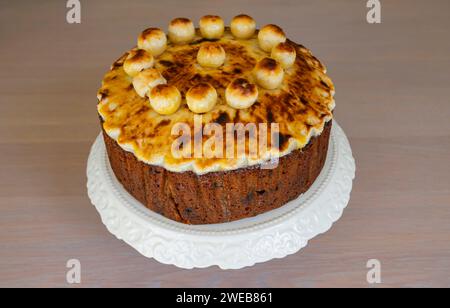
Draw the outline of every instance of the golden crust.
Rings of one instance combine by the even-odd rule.
[[[187,95],[189,94],[190,97],[194,99],[201,99],[205,97],[212,89],[214,89],[210,84],[206,83],[199,83],[191,88],[188,92]]]
[[[170,24],[172,26],[188,26],[193,22],[190,19],[181,17],[180,18],[176,18],[171,21]]]
[[[258,100],[247,109],[236,109],[227,104],[224,91],[234,79],[244,78],[251,83],[256,83],[254,72],[255,65],[264,58],[268,57],[268,53],[260,50],[257,32],[247,40],[237,40],[231,33],[230,28],[226,28],[224,34],[216,43],[221,45],[225,51],[227,58],[223,66],[216,68],[205,68],[198,64],[196,59],[199,48],[209,42],[202,37],[198,29],[190,44],[178,45],[169,41],[166,50],[155,61],[154,67],[159,70],[169,85],[175,86],[180,92],[183,98],[191,87],[203,82],[211,84],[217,91],[217,102],[212,110],[202,115],[204,123],[216,122],[225,128],[226,123],[271,123],[275,122],[280,124],[280,151],[298,149],[307,145],[310,137],[321,133],[325,124],[332,118],[334,86],[331,80],[325,73],[325,67],[311,53],[308,49],[293,42],[288,41],[296,50],[297,56],[294,63],[285,73],[281,84],[274,90],[259,88]],[[168,169],[176,170],[175,166],[191,163],[200,168],[207,168],[216,165],[222,170],[237,164],[237,160],[223,159],[203,159],[197,158],[178,160],[171,156],[171,145],[178,136],[172,136],[171,129],[175,123],[184,122],[193,126],[194,113],[190,111],[184,99],[176,112],[168,116],[162,116],[150,107],[147,99],[139,97],[133,88],[130,77],[124,72],[123,66],[127,53],[113,64],[110,71],[105,75],[102,86],[98,93],[99,103],[98,110],[104,120],[104,131],[119,131],[118,143],[131,145],[136,156],[141,160],[151,164],[159,164],[163,159]]]
[[[230,85],[226,88],[234,92],[243,98],[252,97],[256,96],[258,92],[256,85],[249,83],[246,79],[242,78],[238,78],[231,82]]]
[[[272,24],[268,24],[261,29],[260,33],[265,33],[282,37],[283,35],[285,38],[285,34],[284,32],[279,26]]]

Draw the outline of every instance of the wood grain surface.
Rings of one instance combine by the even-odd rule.
[[[66,1],[24,1],[0,0],[0,287],[73,287],[66,283],[66,261],[76,257],[82,264],[82,287],[323,287],[327,286],[373,287],[366,282],[367,260],[375,258],[382,263],[382,287],[450,287],[450,103],[449,99],[450,45],[450,2],[446,0],[426,1],[382,1],[382,24],[372,25],[366,22],[366,1],[293,1],[171,1],[132,0],[126,1],[82,1],[82,24],[66,24]],[[134,44],[138,33],[147,26],[165,27],[172,17],[185,16],[195,20],[207,13],[221,14],[227,22],[240,11],[253,15],[259,24],[276,23],[283,27],[290,38],[310,48],[326,64],[337,89],[336,118],[349,137],[357,163],[357,176],[349,206],[341,220],[327,233],[313,240],[307,248],[294,255],[237,271],[223,271],[215,267],[206,269],[188,271],[147,259],[108,233],[87,197],[85,169],[90,146],[100,131],[96,111],[96,92],[103,74],[115,59]]]

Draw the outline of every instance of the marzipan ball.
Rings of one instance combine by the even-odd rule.
[[[237,78],[230,83],[226,89],[225,94],[226,101],[228,105],[236,109],[244,109],[248,108],[253,105],[256,101],[258,97],[258,89],[256,85],[251,83],[247,80],[243,78]]]
[[[221,38],[224,32],[224,23],[223,19],[218,16],[208,15],[206,15],[201,18],[199,22],[200,31],[203,37],[207,39],[217,39]]]
[[[276,60],[281,64],[284,69],[286,69],[290,67],[294,64],[296,57],[296,51],[294,47],[290,44],[286,42],[282,43],[280,43],[275,46],[272,50],[271,57]]]
[[[133,87],[140,97],[145,97],[152,88],[159,84],[165,84],[166,82],[165,78],[161,75],[159,71],[154,68],[150,68],[141,72],[133,78]]]
[[[216,103],[218,96],[215,88],[207,83],[200,83],[190,88],[186,94],[186,101],[189,108],[192,112],[197,113],[204,113],[208,112],[213,109]]]
[[[141,49],[133,49],[128,55],[123,65],[123,68],[128,75],[132,77],[136,76],[140,72],[146,69],[153,67],[154,63],[154,59],[152,55],[146,51]]]
[[[149,99],[151,107],[158,113],[162,115],[169,115],[175,113],[179,108],[181,104],[181,94],[177,88],[173,86],[164,84],[161,84],[156,86],[150,91],[149,95]]]
[[[224,64],[226,57],[225,51],[220,44],[214,43],[204,43],[200,48],[197,54],[197,60],[200,65],[204,67],[216,68],[221,66]]]
[[[195,36],[195,29],[194,25],[190,19],[184,18],[176,18],[170,22],[168,30],[169,40],[176,44],[183,44],[191,42]]]
[[[261,49],[267,52],[271,52],[272,48],[276,46],[279,43],[285,42],[286,41],[286,37],[282,29],[279,27],[275,25],[271,24],[265,26],[259,31],[258,36],[259,45]]]
[[[257,82],[260,86],[266,89],[276,89],[282,83],[284,75],[284,71],[280,63],[273,59],[269,58],[265,58],[260,60],[255,67],[254,71],[254,75]]]
[[[165,51],[167,44],[167,38],[165,33],[161,29],[157,28],[150,28],[145,30],[139,35],[137,45],[138,43],[138,48],[145,50],[150,53],[155,57],[159,56],[161,54]]]
[[[255,20],[251,17],[247,15],[242,14],[234,17],[231,22],[230,27],[232,33],[236,38],[241,39],[248,39],[252,37],[255,32],[256,28],[256,24]]]

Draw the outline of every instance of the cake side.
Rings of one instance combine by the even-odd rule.
[[[332,121],[326,124],[321,135],[313,138],[305,148],[293,152],[280,158],[278,167],[274,169],[262,169],[256,166],[229,171],[215,172],[199,175],[191,171],[181,172],[171,172],[162,167],[150,165],[140,161],[131,153],[123,149],[103,130],[105,143],[111,166],[118,180],[129,193],[151,210],[168,218],[182,223],[193,224],[207,224],[228,222],[254,216],[280,207],[308,190],[319,175],[324,165],[327,155]]]

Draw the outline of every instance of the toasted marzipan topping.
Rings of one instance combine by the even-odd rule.
[[[256,101],[258,97],[258,89],[256,85],[251,83],[247,80],[243,78],[237,78],[230,83],[226,89],[225,94],[227,104],[234,108],[239,109],[244,109],[248,108],[253,105]]]
[[[334,96],[335,90],[333,83],[327,75],[325,66],[306,48],[293,42],[288,42],[295,48],[297,55],[295,62],[285,73],[281,85],[273,90],[258,87],[259,96],[256,102],[248,108],[238,110],[227,104],[225,90],[235,78],[245,78],[251,83],[257,83],[253,71],[257,62],[270,55],[260,49],[256,34],[247,40],[238,40],[231,34],[230,29],[226,28],[223,36],[217,41],[226,51],[227,59],[222,67],[215,69],[205,68],[197,64],[197,51],[205,41],[200,35],[196,35],[190,44],[176,45],[169,41],[165,52],[155,59],[155,67],[168,82],[184,94],[194,85],[204,82],[210,83],[216,89],[218,96],[216,106],[209,112],[202,114],[203,123],[217,123],[225,132],[227,123],[280,123],[280,152],[271,152],[276,157],[286,155],[296,149],[300,149],[307,145],[311,138],[321,133],[326,122],[332,119],[332,111],[335,106]],[[195,116],[183,102],[174,114],[161,116],[149,104],[148,99],[139,97],[133,88],[130,77],[123,71],[123,65],[128,53],[113,63],[110,70],[104,77],[102,86],[98,92],[99,101],[98,110],[104,122],[103,126],[106,132],[125,149],[133,152],[136,157],[146,163],[163,167],[168,170],[176,172],[191,171],[200,174],[216,171],[232,170],[261,163],[266,156],[262,155],[257,159],[249,161],[245,158],[227,159],[216,158],[204,160],[200,158],[182,159],[174,158],[171,153],[171,147],[177,136],[173,136],[171,129],[177,123],[186,123],[193,128]],[[268,141],[270,145],[270,132]]]
[[[163,84],[161,84],[156,86],[150,91],[149,95],[149,99],[151,107],[158,113],[164,115],[169,115],[175,113],[179,108],[181,104],[181,95],[178,89],[174,86]]]
[[[131,76],[136,76],[140,72],[146,69],[153,67],[154,63],[154,59],[152,55],[146,51],[141,49],[136,50],[131,50],[127,58],[124,63],[124,69],[127,74]]]
[[[153,68],[147,69],[139,73],[133,79],[133,86],[138,95],[144,98],[150,90],[154,87],[159,84],[165,84],[166,81],[159,71]]]
[[[169,23],[168,33],[170,41],[176,44],[182,44],[189,43],[194,38],[195,34],[195,29],[194,25],[190,19],[184,18],[176,18]]]
[[[218,39],[223,35],[224,31],[224,22],[222,18],[218,16],[212,15],[206,15],[201,18],[199,22],[200,30],[201,33],[204,38],[211,39]]]
[[[138,38],[137,44],[139,49],[143,49],[150,53],[156,57],[163,53],[167,45],[167,38],[165,33],[161,29],[157,28],[148,28],[141,33]]]
[[[295,49],[292,45],[287,42],[283,42],[285,43],[280,43],[275,46],[272,50],[271,55],[272,58],[276,60],[281,64],[284,69],[286,69],[290,67],[294,64],[296,57],[296,53]]]
[[[286,41],[286,37],[282,29],[276,25],[270,24],[265,26],[260,30],[258,34],[258,38],[259,44],[261,48],[262,49],[267,52],[271,52],[272,48],[278,44],[279,43],[284,42]]]
[[[236,38],[243,39],[247,39],[251,37],[252,37],[255,32],[256,28],[256,24],[255,20],[251,17],[247,15],[243,14],[234,17],[231,22],[230,27],[232,33]]]
[[[200,83],[190,88],[186,94],[186,101],[189,108],[192,112],[197,113],[204,113],[208,112],[212,110],[216,104],[217,98],[217,93],[215,88],[208,83]]]
[[[275,89],[280,86],[283,80],[284,75],[284,71],[280,63],[273,59],[269,58],[265,58],[260,61],[257,64],[254,71],[257,84],[266,89]]]
[[[225,50],[217,43],[206,43],[201,46],[198,52],[197,56],[197,60],[199,64],[205,67],[209,67],[216,68],[222,66],[225,60],[226,56]]]

